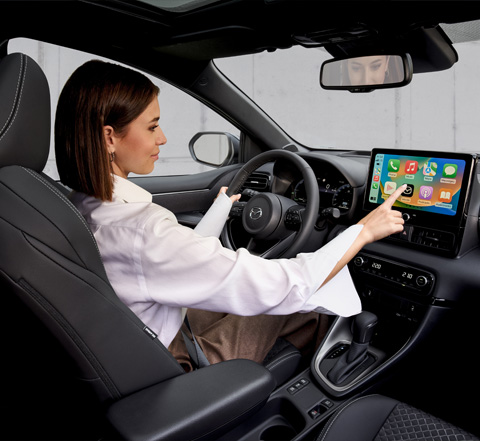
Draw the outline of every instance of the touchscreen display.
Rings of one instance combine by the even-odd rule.
[[[380,204],[402,184],[407,184],[407,187],[397,200],[393,206],[445,215],[454,216],[457,212],[466,166],[466,161],[462,159],[444,158],[437,156],[414,156],[392,153],[374,153],[371,166],[373,167],[368,192],[368,202],[375,204]]]

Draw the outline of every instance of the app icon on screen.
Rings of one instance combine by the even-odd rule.
[[[428,162],[424,165],[423,170],[423,174],[426,176],[435,176],[437,171],[437,163],[433,162]]]
[[[433,192],[433,187],[429,186],[421,186],[420,188],[419,195],[420,199],[429,200],[431,199]]]
[[[396,182],[391,181],[387,181],[385,184],[384,192],[387,194],[391,194],[394,193],[397,187],[397,186]]]
[[[450,202],[452,201],[453,193],[451,189],[441,188],[439,191],[439,201],[442,202]]]
[[[456,177],[457,172],[457,168],[458,168],[456,164],[445,164],[443,170],[443,177],[448,178],[452,178]]]
[[[377,182],[373,182],[372,185],[372,189],[378,189],[379,185]]]
[[[414,174],[417,172],[418,168],[418,162],[416,161],[407,160],[405,166],[405,173],[408,174]]]
[[[388,160],[388,171],[391,172],[398,172],[400,168],[400,160],[398,159],[392,159]]]
[[[412,196],[414,192],[414,185],[410,184],[407,184],[407,186],[405,190],[403,191],[401,195],[405,197],[412,197]]]

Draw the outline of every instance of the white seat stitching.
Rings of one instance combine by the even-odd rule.
[[[16,118],[19,109],[23,91],[24,80],[26,76],[27,66],[27,58],[22,54],[21,59],[20,72],[22,72],[24,61],[25,59],[25,67],[23,75],[24,76],[18,75],[17,88],[15,93],[15,97],[12,108],[8,117],[6,120],[4,125],[0,131],[1,134],[4,129],[5,131],[0,138],[0,142],[12,126]],[[12,115],[15,110],[15,113],[9,125],[8,124]],[[18,103],[18,105],[15,104]]]

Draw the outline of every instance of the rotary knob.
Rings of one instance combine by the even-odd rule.
[[[365,263],[365,259],[364,258],[360,256],[356,256],[353,260],[354,265],[358,267],[362,267]]]

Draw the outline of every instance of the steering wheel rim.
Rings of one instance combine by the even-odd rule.
[[[261,166],[269,162],[280,159],[286,160],[293,163],[301,173],[304,180],[307,203],[302,213],[300,227],[298,231],[293,231],[291,235],[286,237],[270,248],[265,252],[260,255],[265,258],[294,257],[299,253],[308,239],[317,219],[319,207],[319,195],[318,186],[315,174],[307,162],[297,154],[286,150],[272,150],[259,154],[243,165],[232,180],[227,191],[227,196],[231,196],[237,194],[250,175]],[[242,215],[242,223],[245,229],[245,226]],[[279,213],[283,217],[285,213]],[[277,245],[281,243],[281,248]]]

